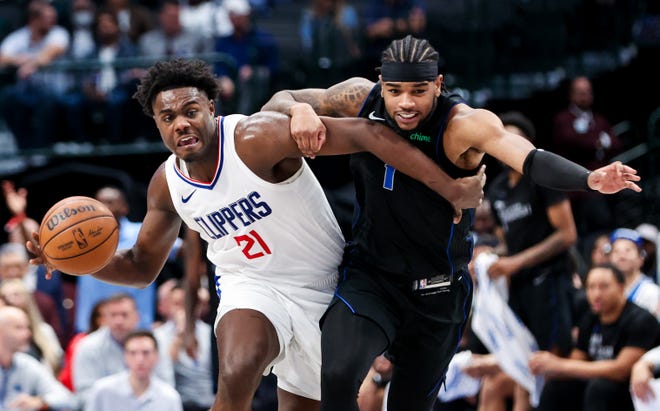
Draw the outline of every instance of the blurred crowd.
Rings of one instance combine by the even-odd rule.
[[[19,149],[45,149],[58,142],[98,143],[128,143],[140,139],[158,139],[131,96],[143,70],[156,60],[165,58],[199,56],[213,63],[222,85],[221,109],[223,113],[251,113],[257,111],[276,88],[286,85],[305,87],[324,87],[354,75],[373,78],[381,50],[392,40],[406,34],[430,38],[447,60],[443,64],[466,75],[479,67],[496,72],[503,69],[523,68],[540,61],[539,50],[557,49],[565,56],[577,50],[610,48],[634,55],[634,49],[626,49],[635,39],[653,37],[653,22],[645,24],[642,16],[653,16],[653,6],[644,1],[622,2],[567,0],[555,3],[506,1],[496,7],[479,0],[471,6],[441,1],[429,3],[423,0],[11,0],[0,3],[0,115],[14,137]],[[263,27],[271,15],[284,6],[295,9],[297,21],[286,21],[284,31],[275,33]],[[459,21],[472,21],[485,41],[471,41],[469,28]],[[530,19],[540,19],[532,31],[519,24]],[[551,22],[560,32],[543,32],[543,22]],[[473,64],[461,54],[471,54],[479,63]],[[535,31],[543,43],[533,44]],[[572,32],[572,41],[566,41],[566,32]],[[509,59],[516,64],[503,66]]]

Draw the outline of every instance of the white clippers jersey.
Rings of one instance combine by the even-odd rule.
[[[166,161],[166,178],[175,208],[188,227],[198,232],[208,244],[207,258],[216,266],[216,276],[236,275],[296,286],[305,286],[335,275],[343,252],[344,240],[331,208],[318,181],[304,160],[302,168],[286,181],[276,184],[262,180],[249,169],[238,156],[235,149],[234,130],[237,123],[246,116],[240,115],[219,117],[219,158],[213,182],[202,182],[190,179],[173,154]]]

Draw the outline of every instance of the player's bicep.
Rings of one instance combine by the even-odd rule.
[[[470,147],[486,153],[508,165],[522,174],[524,161],[530,151],[534,149],[534,145],[528,140],[518,135],[507,131],[503,126],[501,120],[493,113],[485,110],[475,109],[472,114],[460,120],[461,129],[460,134],[462,138],[469,142]]]

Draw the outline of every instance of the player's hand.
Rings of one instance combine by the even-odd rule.
[[[52,272],[57,269],[48,261],[43,253],[40,245],[39,236],[38,232],[32,232],[32,240],[26,242],[26,247],[28,250],[34,257],[29,260],[29,263],[33,265],[44,265],[46,269],[46,279],[50,279],[52,276]]]
[[[655,398],[655,394],[649,383],[654,377],[648,364],[643,361],[637,363],[632,367],[630,382],[630,389],[635,396],[644,402],[647,402]]]
[[[482,165],[477,173],[473,176],[456,179],[456,183],[458,186],[458,196],[450,201],[454,209],[454,224],[459,223],[462,217],[462,209],[475,208],[483,202],[484,193],[483,189],[486,183],[486,176],[485,172],[486,166]]]
[[[611,194],[616,193],[624,189],[630,189],[637,192],[643,191],[635,182],[640,181],[641,177],[637,175],[637,171],[619,161],[617,161],[593,171],[588,178],[588,186],[592,189],[604,194]]]
[[[297,104],[291,108],[291,121],[290,128],[292,137],[297,144],[299,149],[304,156],[311,158],[315,158],[316,153],[318,152],[326,140],[326,127],[311,107],[307,104]]]

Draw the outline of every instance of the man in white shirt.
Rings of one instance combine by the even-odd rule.
[[[128,335],[124,341],[123,354],[128,370],[117,373],[103,378],[94,383],[85,406],[84,411],[90,411],[139,410],[144,411],[182,411],[181,398],[174,388],[151,375],[158,362],[158,344],[152,333],[148,331],[137,331]]]
[[[25,312],[18,308],[10,306],[0,307],[0,380],[3,388],[0,392],[0,409],[39,410],[43,409],[54,410],[72,409],[74,405],[74,398],[68,390],[54,378],[53,374],[46,366],[22,351],[26,350],[30,340],[31,334],[29,326],[29,320]]]
[[[16,83],[4,89],[0,96],[2,104],[2,113],[20,148],[44,148],[52,137],[52,126],[56,121],[55,96],[64,92],[67,86],[67,80],[65,73],[54,71],[41,71],[45,67],[51,65],[55,60],[66,53],[69,47],[70,35],[65,29],[57,24],[57,12],[49,2],[44,0],[32,0],[28,5],[28,21],[27,25],[9,34],[0,45],[0,68],[11,67],[16,69]],[[35,119],[32,113],[38,106],[39,118]]]

